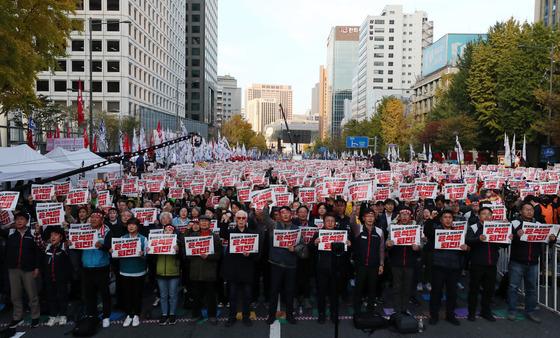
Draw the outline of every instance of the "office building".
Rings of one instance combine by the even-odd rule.
[[[409,100],[412,106],[411,112],[417,121],[423,121],[436,104],[436,93],[438,89],[443,89],[448,87],[453,74],[458,73],[457,63],[463,54],[468,43],[482,39],[486,39],[487,34],[447,34],[423,50],[422,63],[422,72],[421,76],[416,82],[412,88],[412,95]]]
[[[82,25],[82,32],[72,31],[67,44],[67,57],[59,59],[57,69],[37,73],[36,92],[75,112],[77,108],[78,81],[82,81],[84,110],[89,116],[90,32],[89,22],[91,18],[92,86],[92,103],[93,113],[106,112],[123,116],[136,116],[146,129],[155,128],[159,120],[165,128],[175,129],[177,117],[185,118],[185,92],[184,87],[186,66],[185,61],[185,10],[184,1],[85,0],[80,2],[74,14],[68,14],[70,18]],[[190,131],[195,131],[205,135],[207,131],[207,126],[190,120],[184,120]]]
[[[320,129],[323,137],[327,137],[335,138],[340,136],[340,124],[344,116],[344,100],[352,98],[352,84],[353,74],[357,65],[358,57],[359,27],[355,26],[336,26],[331,29],[327,42],[327,55],[326,80],[327,95],[324,121]]]
[[[535,0],[535,22],[543,22],[547,26],[551,26],[558,27],[560,19],[560,4],[558,0]]]
[[[278,120],[282,120],[281,114],[278,106],[279,102],[274,98],[257,98],[248,101],[246,107],[247,120],[252,126],[252,130],[258,133],[263,133],[265,129],[265,126]]]
[[[218,0],[186,0],[186,53],[187,63],[185,88],[186,92],[186,115],[191,119],[213,125],[216,119],[217,85],[218,17]]]
[[[293,112],[293,94],[292,89],[290,85],[262,84],[252,84],[246,91],[246,100],[245,102],[247,106],[251,100],[258,98],[271,99],[275,99],[280,105],[281,103],[283,108],[286,116],[286,119],[291,120]]]
[[[216,107],[216,127],[220,128],[222,124],[236,114],[241,115],[241,88],[237,87],[237,79],[229,75],[219,76],[218,77],[217,106]]]
[[[353,89],[352,118],[357,119],[362,119],[370,117],[376,113],[376,106],[384,96],[395,96],[407,100],[412,93],[411,88],[421,74],[422,60],[422,49],[432,43],[433,37],[433,22],[428,20],[426,12],[416,11],[410,14],[404,13],[402,5],[392,5],[385,7],[380,15],[374,16],[367,16],[360,27],[359,56],[358,64],[353,81]]]

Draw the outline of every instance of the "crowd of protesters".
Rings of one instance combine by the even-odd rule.
[[[240,319],[247,327],[252,325],[251,313],[260,301],[268,306],[268,325],[276,321],[278,299],[283,303],[287,323],[296,324],[298,308],[310,308],[312,300],[316,299],[319,323],[326,323],[327,312],[333,322],[338,298],[352,304],[354,312],[373,311],[389,300],[395,311],[413,314],[416,290],[430,292],[429,311],[431,324],[438,323],[442,298],[445,290],[445,320],[455,325],[461,324],[455,315],[458,288],[463,288],[459,278],[468,270],[468,320],[476,320],[478,299],[481,295],[480,317],[495,322],[491,307],[496,284],[497,266],[500,249],[509,245],[488,243],[482,232],[485,222],[492,219],[492,209],[486,205],[505,198],[503,191],[479,189],[465,201],[447,200],[441,194],[435,199],[401,201],[397,198],[376,201],[348,202],[341,196],[329,196],[323,202],[306,205],[300,201],[297,187],[288,187],[294,199],[289,205],[256,207],[248,202],[240,202],[235,187],[209,187],[201,195],[194,195],[186,188],[183,198],[167,199],[167,188],[158,193],[143,193],[133,198],[121,195],[118,186],[109,186],[114,206],[103,209],[97,208],[94,193],[88,205],[65,207],[65,222],[60,226],[39,227],[36,222],[35,201],[22,197],[11,225],[3,227],[1,234],[5,253],[2,257],[2,272],[9,282],[3,287],[13,306],[12,328],[22,323],[24,316],[24,299],[28,302],[33,326],[38,326],[41,313],[50,315],[46,325],[66,325],[70,300],[79,300],[85,316],[101,316],[103,328],[110,326],[111,311],[117,308],[126,314],[123,326],[137,326],[141,323],[143,299],[154,289],[158,292],[155,304],[161,307],[160,325],[174,325],[177,321],[177,308],[183,306],[190,309],[192,320],[202,320],[204,308],[210,324],[217,325],[218,308],[229,306],[225,325],[230,326]],[[536,314],[538,262],[546,244],[521,241],[523,222],[557,223],[558,213],[557,196],[529,196],[523,199],[515,195],[508,206],[508,218],[511,222],[511,256],[509,264],[508,319],[515,320],[517,310],[518,290],[524,280],[525,314],[531,321],[541,322]],[[335,268],[332,252],[318,250],[318,236],[286,248],[274,247],[272,239],[273,230],[298,229],[304,226],[347,231],[346,249]],[[455,221],[467,221],[466,241],[458,250],[434,249],[435,230],[451,229]],[[99,240],[92,250],[71,250],[67,234],[70,224],[84,224],[98,233]],[[175,255],[152,255],[146,245],[151,229],[178,236]],[[232,254],[228,249],[230,234],[251,233],[259,234],[259,253]],[[396,245],[390,237],[390,228],[395,225],[420,224],[422,242],[407,246]],[[139,257],[112,259],[112,238],[140,238],[142,252]],[[185,256],[184,237],[213,236],[214,254],[197,256]],[[136,207],[156,207],[159,215],[156,223],[140,223],[131,210]],[[286,184],[270,169],[265,172],[269,183]],[[556,243],[556,235],[549,235],[549,244]],[[100,298],[102,306],[100,314],[97,306]],[[212,229],[212,221],[217,222],[217,229]],[[145,173],[143,164],[137,174]]]

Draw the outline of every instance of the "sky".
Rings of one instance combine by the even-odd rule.
[[[218,57],[218,75],[228,74],[237,78],[238,84],[243,90],[243,102],[245,95],[245,89],[253,83],[284,84],[293,86],[294,114],[302,114],[311,108],[311,90],[319,78],[319,66],[326,63],[326,42],[332,26],[343,25],[351,25],[360,26],[367,15],[379,15],[386,4],[402,4],[406,13],[422,10],[428,14],[428,19],[434,21],[434,42],[446,33],[486,33],[489,27],[497,22],[506,20],[512,17],[522,22],[534,22],[534,0],[395,0],[388,2],[376,0],[219,0]]]

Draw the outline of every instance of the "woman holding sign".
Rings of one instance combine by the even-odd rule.
[[[120,238],[123,239],[138,239],[139,244],[132,248],[127,245],[127,249],[119,250],[115,243],[115,239],[113,239],[113,244],[110,251],[113,255],[113,258],[120,258],[119,265],[123,288],[125,305],[127,316],[123,323],[123,327],[127,327],[131,325],[136,328],[140,323],[139,316],[141,312],[142,294],[147,267],[145,253],[147,239],[143,235],[139,234],[139,229],[141,225],[138,219],[134,218],[127,221],[127,227],[128,233]]]
[[[221,271],[224,279],[228,282],[229,288],[229,294],[230,310],[228,320],[225,325],[228,327],[233,325],[236,321],[238,298],[241,297],[242,301],[242,313],[243,323],[247,326],[252,326],[249,309],[252,293],[252,287],[255,271],[255,264],[259,254],[246,252],[240,253],[230,253],[230,234],[254,233],[247,228],[248,213],[240,209],[235,215],[235,228],[228,230],[225,238],[228,242],[228,246],[225,251],[224,260],[221,267]]]

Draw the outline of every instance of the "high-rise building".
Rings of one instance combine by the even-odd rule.
[[[247,121],[252,124],[252,129],[257,133],[263,133],[265,129],[265,126],[276,121],[281,119],[281,114],[278,107],[279,102],[274,98],[256,98],[248,101],[246,107]]]
[[[327,42],[327,65],[326,69],[327,87],[327,94],[325,120],[320,132],[326,136],[336,137],[340,137],[340,124],[344,116],[344,100],[352,98],[352,78],[357,64],[358,56],[359,27],[355,26],[336,26],[331,29]]]
[[[327,93],[328,95],[327,86],[327,74],[326,69],[322,64],[319,69],[318,96],[318,112],[317,112],[319,120],[319,138],[324,139],[330,135],[326,127],[327,117]]]
[[[226,121],[230,119],[234,115],[241,114],[241,89],[237,85],[237,80],[233,77],[229,75],[218,76],[217,107],[216,108],[216,126],[219,127]]]
[[[422,60],[422,49],[433,42],[433,22],[428,20],[426,12],[416,11],[410,14],[404,13],[402,5],[391,5],[385,7],[380,15],[366,17],[360,28],[359,59],[354,78],[353,93],[353,109],[352,116],[356,119],[364,119],[375,114],[377,105],[384,96],[396,96],[407,100],[412,92],[411,88],[421,74]]]
[[[164,128],[176,129],[177,116],[185,118],[185,110],[185,63],[185,10],[184,1],[177,0],[171,1],[94,0],[79,1],[76,12],[68,15],[71,19],[82,25],[82,32],[76,31],[71,32],[67,45],[67,57],[59,59],[57,69],[37,73],[36,92],[73,111],[77,111],[77,93],[80,80],[82,84],[84,107],[87,116],[89,109],[90,45],[92,56],[91,62],[92,78],[92,113],[106,112],[123,116],[136,116],[146,129],[155,128],[159,120]],[[190,131],[197,131],[203,135],[207,134],[207,126],[196,122],[186,120],[186,124]],[[91,45],[89,38],[91,32]]]
[[[246,105],[248,105],[250,101],[257,98],[274,99],[279,103],[277,104],[282,104],[286,118],[286,119],[291,120],[293,112],[293,95],[291,85],[260,84],[252,84],[246,91]],[[248,110],[247,113],[248,116]]]
[[[212,125],[216,120],[217,72],[218,28],[218,0],[186,0],[186,55],[187,61],[186,68],[186,113],[189,118]]]
[[[560,22],[560,4],[558,0],[535,0],[535,22],[543,22],[547,26],[558,26]]]

